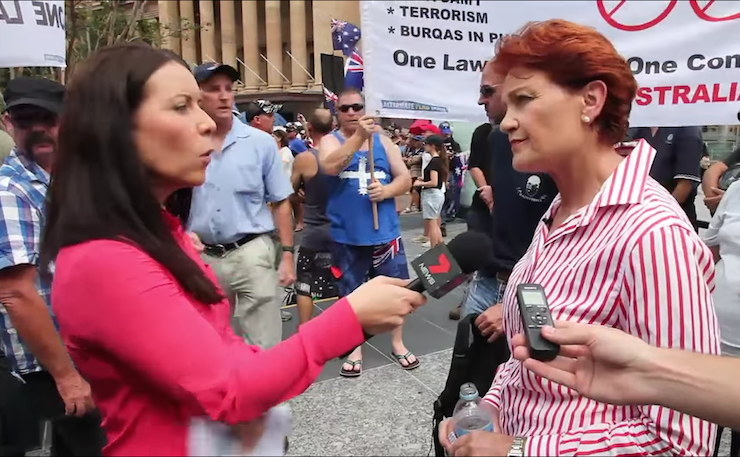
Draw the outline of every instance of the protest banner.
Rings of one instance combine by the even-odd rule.
[[[0,67],[66,67],[66,55],[64,0],[31,1],[25,0],[0,0]]]
[[[493,55],[497,41],[504,36],[515,32],[529,21],[563,19],[593,27],[610,39],[628,62],[640,86],[633,107],[630,122],[632,126],[737,125],[740,99],[740,1],[652,1],[630,0],[614,1],[592,0],[570,1],[487,1],[443,0],[439,1],[365,1],[361,3],[366,102],[368,112],[387,117],[482,122],[486,120],[483,109],[477,105],[481,69]]]

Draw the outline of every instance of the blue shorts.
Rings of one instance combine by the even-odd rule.
[[[507,281],[502,281],[497,278],[483,275],[479,272],[477,272],[470,284],[467,296],[464,302],[461,316],[464,317],[470,314],[481,314],[494,305],[498,303],[502,303],[507,285]]]
[[[357,246],[338,243],[334,243],[332,249],[332,257],[333,263],[332,272],[339,297],[344,297],[356,289],[366,281],[377,276],[385,276],[403,279],[409,279],[409,275],[403,243],[400,236],[394,240],[385,244],[376,246]]]

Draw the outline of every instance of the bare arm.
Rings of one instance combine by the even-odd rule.
[[[430,181],[422,181],[418,180],[414,183],[416,187],[429,188],[435,188],[438,184],[439,179],[438,177],[438,173],[436,170],[430,171]]]
[[[304,152],[297,155],[294,162],[291,177],[291,183],[293,188],[296,193],[302,188],[305,179],[304,176],[304,172],[308,170],[309,161],[313,158],[313,154],[310,152]]]
[[[557,321],[555,330],[548,328],[544,329],[545,338],[561,344],[561,355],[556,361],[545,363],[530,359],[524,335],[517,335],[512,340],[514,357],[523,361],[525,368],[552,381],[574,389],[587,398],[619,405],[657,405],[734,429],[740,428],[740,387],[736,384],[740,374],[740,359],[699,353],[688,350],[657,348],[634,336],[610,327]],[[569,363],[577,358],[579,363]]]
[[[44,300],[36,290],[36,284],[37,270],[35,266],[26,264],[3,269],[0,273],[0,301],[5,307],[12,323],[18,334],[28,345],[34,355],[56,380],[76,375],[76,371],[68,354],[57,332]]]
[[[319,158],[322,169],[327,174],[336,176],[346,168],[352,160],[355,153],[361,148],[364,141],[359,135],[355,134],[348,138],[343,145],[332,135],[327,135],[322,138],[319,147]]]
[[[694,184],[690,181],[685,179],[677,179],[677,183],[672,193],[672,194],[677,201],[681,204],[685,203],[691,193],[693,189]]]
[[[709,167],[704,173],[702,181],[702,189],[705,196],[714,196],[715,192],[711,188],[719,188],[719,178],[728,170],[728,166],[723,162],[716,162]]]
[[[485,177],[483,172],[480,168],[476,167],[470,169],[470,174],[477,188],[483,187],[488,185]]]

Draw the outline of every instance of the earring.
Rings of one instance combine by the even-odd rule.
[[[587,124],[591,122],[591,120],[589,116],[583,115],[582,117],[582,121]]]

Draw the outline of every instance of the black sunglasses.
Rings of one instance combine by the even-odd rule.
[[[493,96],[496,92],[497,88],[495,86],[487,85],[481,85],[480,88],[480,95],[487,98]]]
[[[364,104],[358,103],[354,103],[356,104],[342,105],[338,106],[338,110],[344,113],[348,112],[351,109],[356,112],[362,111],[364,108]]]
[[[22,109],[9,110],[11,123],[17,128],[21,130],[26,130],[31,128],[36,125],[43,125],[48,127],[52,127],[58,123],[59,117],[56,113],[42,109]]]

